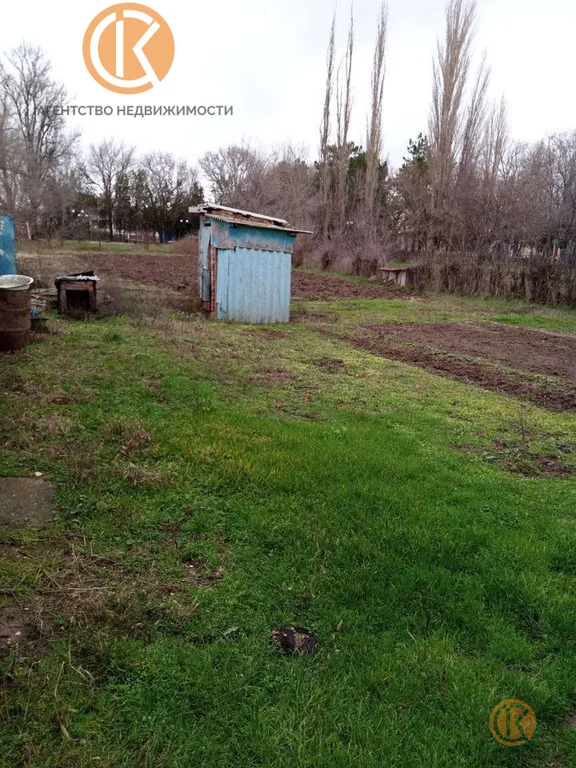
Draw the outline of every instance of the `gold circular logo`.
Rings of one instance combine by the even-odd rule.
[[[136,94],[149,90],[160,83],[168,73],[172,65],[175,51],[174,39],[170,28],[164,18],[147,6],[134,3],[121,3],[109,7],[96,16],[87,29],[83,44],[83,52],[85,63],[92,77],[102,86],[117,93]]]
[[[492,734],[497,741],[507,746],[522,746],[534,736],[537,724],[535,713],[530,706],[519,700],[511,699],[502,702],[495,707],[490,716],[490,727]]]

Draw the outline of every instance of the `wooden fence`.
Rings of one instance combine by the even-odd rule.
[[[486,260],[473,255],[463,254],[456,257],[441,254],[424,258],[411,268],[409,282],[414,288],[453,293],[487,295],[496,297],[521,299],[531,302],[552,305],[566,305],[576,308],[576,267],[563,265],[541,259],[530,259],[510,260],[506,259]]]

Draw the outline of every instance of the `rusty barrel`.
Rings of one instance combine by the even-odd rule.
[[[0,278],[0,352],[7,352],[21,348],[30,342],[31,320],[31,295],[30,286],[33,280],[24,276],[5,276]]]

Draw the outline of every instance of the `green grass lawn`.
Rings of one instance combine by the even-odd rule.
[[[120,317],[88,322],[51,321],[54,334],[40,339],[19,355],[0,358],[3,383],[1,475],[42,474],[57,482],[61,518],[42,531],[0,528],[0,609],[27,608],[38,630],[31,643],[0,659],[0,765],[4,768],[177,768],[470,767],[567,768],[576,764],[576,733],[570,725],[576,705],[576,501],[574,478],[525,477],[508,471],[489,456],[492,441],[529,438],[543,448],[576,442],[575,415],[555,413],[367,353],[318,333],[313,324],[297,323],[272,330],[200,321]],[[495,301],[452,297],[434,302],[312,302],[298,309],[336,313],[338,323],[519,319],[537,327],[574,331],[574,313]],[[493,740],[488,725],[491,709],[509,697],[532,706],[539,722],[535,737],[524,747],[508,748]],[[282,657],[269,643],[271,629],[285,624],[302,625],[317,633],[320,649],[316,656]],[[6,554],[17,547],[26,555],[18,560]]]
[[[292,305],[298,314],[326,314],[326,322],[336,322],[343,326],[355,326],[359,324],[445,322],[476,322],[488,321],[565,333],[576,333],[576,311],[567,307],[546,307],[521,301],[478,296],[415,294],[410,300],[350,299],[335,301],[297,301]]]
[[[46,240],[35,240],[30,242],[22,241],[19,245],[19,249],[25,254],[47,253],[54,252],[65,254],[81,255],[85,253],[104,253],[108,254],[137,253],[160,255],[171,252],[172,244],[166,244],[152,243],[147,245],[143,244],[133,243],[99,241],[57,240],[50,241]]]

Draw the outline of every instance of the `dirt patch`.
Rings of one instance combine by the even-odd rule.
[[[576,469],[567,465],[561,458],[553,455],[548,455],[544,456],[532,456],[528,458],[539,470],[533,474],[539,476],[541,475],[551,477],[570,477],[576,474]],[[529,469],[517,470],[528,476],[533,476]]]
[[[496,440],[488,448],[476,446],[458,446],[462,451],[479,455],[488,463],[497,464],[508,471],[528,477],[570,478],[576,474],[576,468],[567,464],[561,455],[552,453],[542,454],[528,448],[511,445],[504,441]]]
[[[150,285],[167,288],[196,295],[197,281],[197,271],[196,260],[190,256],[166,254],[159,255],[103,254],[97,256],[93,259],[94,268],[100,276],[110,276],[145,285]]]
[[[41,528],[58,514],[54,499],[56,487],[40,478],[0,478],[0,525],[21,526],[28,526],[32,528]]]
[[[91,259],[91,264],[100,276],[111,276],[141,284],[169,288],[196,296],[198,291],[196,259],[190,256],[164,255],[99,254]],[[371,299],[402,299],[409,298],[410,294],[381,283],[355,282],[328,274],[317,274],[294,270],[292,274],[292,299],[297,300],[331,300],[360,298]]]
[[[23,255],[19,257],[21,268],[25,268],[27,273],[36,278],[37,286],[54,289],[54,279],[60,274],[77,272],[87,270],[94,270],[99,277],[124,280],[144,285],[149,285],[196,294],[197,280],[197,262],[195,257],[190,255],[131,253],[87,253],[83,254],[58,255],[46,254],[39,256]],[[103,279],[102,289],[106,291],[106,281]]]
[[[292,296],[294,300],[332,300],[357,298],[372,299],[408,299],[412,296],[408,291],[394,288],[381,282],[353,281],[326,273],[322,274],[312,273],[298,270],[294,270],[292,274]]]
[[[186,598],[178,603],[177,596],[184,593],[187,580],[183,577],[180,584],[173,585],[164,581],[153,565],[143,570],[141,565],[124,562],[116,558],[77,552],[74,547],[59,564],[45,569],[43,582],[36,595],[24,610],[27,638],[41,646],[52,637],[59,636],[62,630],[89,629],[93,635],[147,638],[155,631],[180,631],[181,619],[191,616],[196,610],[196,605]]]
[[[170,289],[196,297],[198,293],[197,258],[194,254],[106,253],[84,253],[80,254],[63,254],[21,255],[20,260],[23,269],[37,279],[38,286],[53,289],[55,279],[59,274],[89,270],[94,270],[103,281],[101,287],[105,292],[107,278]],[[352,281],[329,274],[317,274],[295,269],[292,274],[292,297],[296,300],[332,300],[358,298],[399,299],[409,298],[411,293],[379,282]]]
[[[343,360],[339,359],[325,358],[320,358],[312,361],[314,365],[332,373],[336,373],[347,372],[347,367]]]
[[[61,550],[53,542],[44,540],[38,540],[38,541],[22,543],[11,542],[0,544],[0,559],[13,562],[23,562],[38,561],[41,559],[57,557]]]
[[[294,376],[290,372],[279,369],[269,370],[261,372],[252,379],[256,384],[274,387],[281,386],[286,383],[294,380]]]
[[[336,336],[380,356],[405,362],[504,394],[526,400],[553,411],[576,411],[576,339],[524,329],[501,328],[495,325],[453,324],[416,325],[412,324],[365,326],[363,337]],[[556,372],[557,386],[529,378],[525,373],[550,375]],[[499,370],[499,364],[518,368],[518,372]],[[471,359],[467,356],[481,356],[486,362]]]
[[[567,392],[544,386],[539,386],[503,373],[493,368],[477,363],[460,359],[447,355],[429,353],[413,348],[403,348],[380,342],[372,342],[365,340],[352,340],[355,345],[385,357],[410,363],[438,373],[445,374],[462,381],[504,394],[530,401],[544,408],[559,412],[576,410],[576,391]]]
[[[183,581],[192,581],[199,586],[212,587],[216,585],[223,577],[223,570],[219,568],[210,569],[203,560],[184,559],[183,563],[184,571]]]
[[[390,324],[365,327],[371,333],[377,333],[380,338],[457,354],[462,352],[467,356],[487,359],[514,368],[532,373],[561,377],[572,383],[576,382],[576,338],[558,334],[494,324],[456,323],[455,324]]]
[[[0,653],[11,650],[27,640],[29,636],[29,630],[25,618],[19,610],[9,611],[0,612]]]

